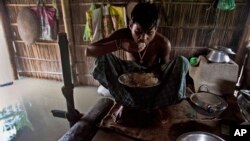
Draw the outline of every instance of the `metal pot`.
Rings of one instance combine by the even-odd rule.
[[[230,58],[228,54],[223,51],[215,50],[211,50],[210,52],[206,57],[210,62],[219,63],[226,63],[230,62]]]

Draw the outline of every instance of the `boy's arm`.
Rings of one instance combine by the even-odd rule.
[[[136,43],[130,37],[128,32],[124,30],[118,30],[116,31],[108,37],[100,40],[89,45],[86,50],[86,56],[90,56],[95,57],[99,56],[115,51],[119,49],[121,49],[128,52],[138,52],[139,49],[138,48]]]
[[[95,57],[102,55],[118,50],[118,49],[120,45],[119,45],[120,43],[118,39],[120,37],[116,35],[118,34],[117,32],[119,31],[116,31],[108,37],[100,40],[96,42],[92,43],[87,47],[86,52],[86,56],[90,56]]]
[[[163,48],[162,57],[163,59],[162,62],[163,60],[162,64],[164,64],[169,63],[170,59],[171,45],[170,41],[166,38],[164,40]]]

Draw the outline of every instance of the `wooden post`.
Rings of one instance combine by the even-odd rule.
[[[61,0],[61,2],[63,18],[64,23],[65,31],[67,34],[68,39],[69,43],[68,46],[70,50],[70,54],[71,66],[72,72],[73,82],[75,85],[77,81],[76,76],[76,70],[75,63],[76,59],[75,50],[74,44],[75,45],[74,39],[73,28],[71,18],[71,17],[70,0]]]
[[[9,53],[10,55],[10,60],[13,72],[14,79],[18,79],[17,69],[15,61],[15,53],[14,48],[12,42],[12,38],[10,22],[7,11],[6,7],[4,6],[4,2],[1,0],[0,1],[0,23],[4,28],[5,37],[4,38],[6,39]]]
[[[249,9],[250,5],[250,2],[248,1],[247,0],[248,14],[247,20],[246,22],[242,37],[240,41],[239,42],[238,50],[237,51],[236,55],[235,62],[241,66],[243,62],[242,60],[244,59],[244,55],[247,51],[246,46],[247,42],[250,41],[250,7]]]

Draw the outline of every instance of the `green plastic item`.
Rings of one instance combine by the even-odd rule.
[[[194,66],[198,65],[199,61],[200,60],[196,57],[191,57],[189,63],[190,61],[190,64]]]
[[[226,11],[234,10],[236,6],[235,1],[236,0],[219,0],[217,6],[218,9],[223,10],[228,10]]]

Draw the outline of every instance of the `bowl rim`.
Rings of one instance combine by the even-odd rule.
[[[187,132],[182,134],[179,136],[178,137],[176,141],[183,141],[181,140],[190,135],[200,134],[203,135],[207,135],[215,138],[221,141],[225,141],[225,140],[217,135],[207,132],[201,131],[190,131],[192,132]]]
[[[131,88],[151,88],[159,85],[160,84],[160,80],[161,79],[157,78],[158,79],[158,83],[155,84],[150,86],[134,86],[125,84],[121,79],[123,76],[130,74],[134,74],[147,73],[145,72],[127,72],[129,73],[125,73],[119,76],[118,78],[118,82],[123,85]]]

